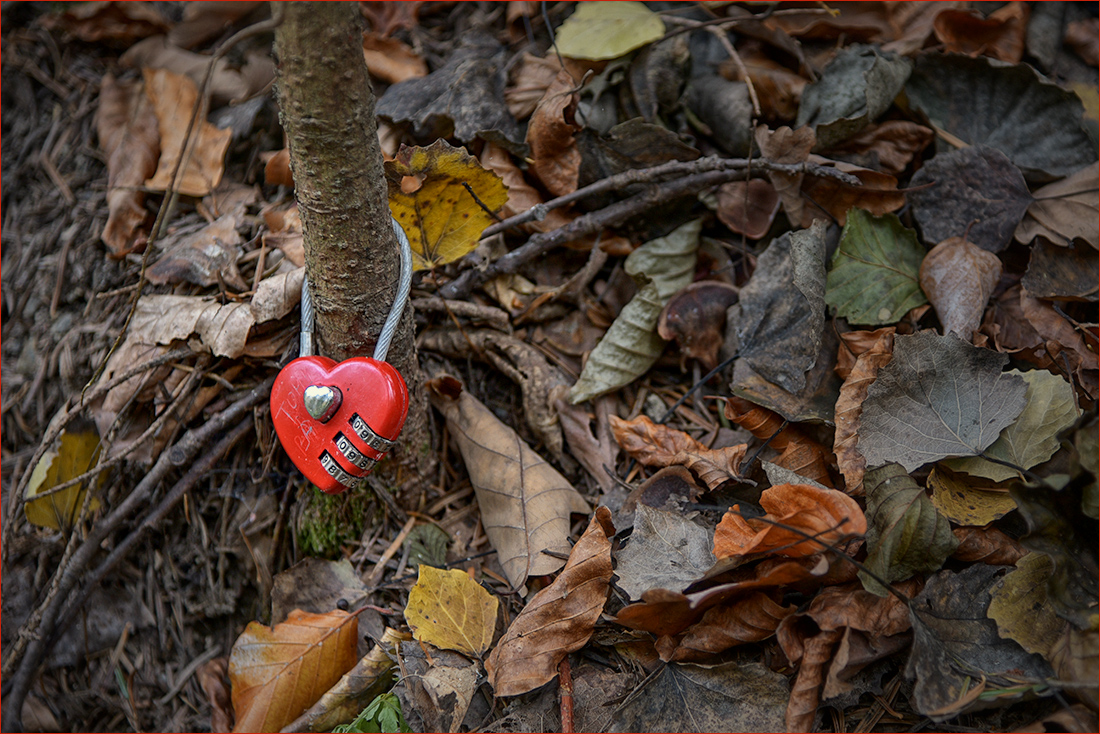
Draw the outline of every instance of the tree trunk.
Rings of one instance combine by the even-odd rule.
[[[359,10],[354,2],[272,2],[273,17],[283,16],[275,35],[279,116],[288,139],[290,162],[304,235],[306,269],[316,315],[317,352],[338,361],[354,356],[370,356],[395,296],[399,270],[399,247],[392,228],[382,156],[378,141],[375,102],[363,56]],[[398,460],[412,460],[419,470],[431,462],[423,448],[428,445],[427,404],[416,357],[411,306],[407,306],[387,357],[409,386],[410,407],[406,426],[394,451]]]

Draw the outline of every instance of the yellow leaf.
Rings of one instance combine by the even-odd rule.
[[[591,2],[579,3],[574,14],[559,27],[556,36],[558,51],[565,57],[594,60],[613,59],[660,39],[665,34],[665,25],[661,18],[641,2]]]
[[[26,491],[24,510],[28,521],[36,526],[67,531],[74,523],[82,507],[86,490],[85,483],[81,482],[55,493],[41,496],[53,488],[78,476],[93,468],[98,457],[100,441],[97,431],[93,428],[77,432],[64,431],[60,436],[58,449],[46,452],[34,469]],[[89,509],[93,511],[99,508],[100,502],[93,496]],[[101,472],[95,486],[101,487],[105,477]]]
[[[441,570],[421,563],[417,583],[410,592],[404,615],[416,639],[443,649],[455,650],[473,657],[480,657],[491,644],[496,622],[498,603],[497,599],[461,570]]]
[[[229,668],[233,706],[236,716],[235,732],[276,732],[294,720],[318,700],[357,663],[357,617],[338,610],[318,615],[294,609],[285,621],[271,628],[253,621],[235,642],[230,655]]]
[[[469,253],[476,247],[482,232],[495,220],[478,203],[477,199],[494,213],[508,201],[508,193],[500,177],[484,168],[462,148],[454,148],[441,139],[426,148],[402,146],[394,160],[385,162],[391,212],[406,232],[414,257],[414,270],[422,270],[447,264]]]

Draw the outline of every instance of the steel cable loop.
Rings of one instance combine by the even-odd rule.
[[[400,268],[397,294],[377,340],[373,358],[380,361],[385,361],[390,347],[411,292],[412,258],[411,248],[406,234],[396,219],[391,216],[392,227],[400,245]],[[315,315],[309,288],[308,277],[303,277],[301,293],[301,326],[299,356],[311,356],[314,352],[314,341]]]

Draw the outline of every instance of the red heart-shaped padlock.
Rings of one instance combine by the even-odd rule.
[[[271,410],[275,429],[286,452],[306,477],[326,493],[337,494],[347,490],[373,469],[375,463],[387,453],[400,433],[406,419],[409,401],[407,387],[399,372],[387,362],[358,356],[339,363],[320,355],[294,359],[278,375],[271,391]]]

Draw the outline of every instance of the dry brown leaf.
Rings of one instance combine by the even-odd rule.
[[[897,176],[906,169],[915,156],[919,155],[933,140],[934,132],[929,128],[905,120],[889,120],[866,128],[844,142],[829,149],[829,156]]]
[[[399,29],[412,30],[418,27],[420,6],[425,3],[416,0],[397,3],[391,2],[359,2],[360,13],[369,21],[371,29],[377,32],[384,37],[389,36]]]
[[[237,262],[243,240],[237,229],[245,209],[240,208],[235,211],[226,214],[197,231],[177,236],[171,235],[158,243],[158,247],[166,252],[146,271],[146,278],[151,283],[159,285],[187,282],[206,287],[223,284],[242,292],[249,289],[238,271]]]
[[[676,339],[681,351],[681,366],[685,367],[686,358],[696,358],[709,372],[718,365],[718,354],[723,342],[727,308],[738,300],[739,289],[723,281],[695,281],[673,296],[662,310],[658,319],[657,329],[659,336],[667,341]]]
[[[609,509],[601,506],[597,508],[587,529],[573,548],[565,568],[553,583],[536,594],[512,623],[486,661],[485,666],[489,682],[497,696],[512,696],[526,693],[547,683],[557,675],[559,662],[569,653],[580,649],[587,644],[607,600],[612,573],[611,540],[615,533]]]
[[[789,425],[783,428],[783,419],[778,414],[735,396],[727,399],[724,413],[727,418],[748,430],[760,440],[770,440],[769,446],[781,453],[771,462],[828,487],[834,486],[827,467],[827,450],[800,431],[797,427]]]
[[[966,54],[972,56],[983,55],[1013,64],[1019,63],[1025,49],[1027,23],[1030,13],[1028,6],[1021,2],[1008,2],[985,18],[975,11],[947,9],[937,15],[933,24],[935,35],[944,45],[944,52]]]
[[[523,120],[531,115],[549,87],[554,81],[562,67],[553,55],[546,57],[537,57],[529,53],[524,53],[511,75],[511,81],[504,91],[504,98],[509,110],[517,120]]]
[[[102,78],[99,107],[96,114],[96,126],[98,139],[107,157],[108,177],[107,205],[108,219],[100,238],[110,249],[112,257],[121,257],[134,250],[136,241],[145,238],[139,229],[148,216],[144,207],[145,193],[141,189],[145,181],[156,169],[160,148],[160,140],[156,116],[141,83],[120,83],[109,73]]]
[[[920,286],[937,312],[945,335],[953,332],[969,342],[981,323],[986,304],[1000,279],[1002,267],[999,257],[960,237],[952,237],[938,244],[925,256],[920,268]]]
[[[228,680],[228,659],[224,657],[218,657],[204,663],[195,672],[196,679],[206,696],[211,708],[211,717],[210,732],[231,732],[233,725],[233,712],[230,688]]]
[[[197,86],[188,77],[165,70],[144,69],[145,87],[158,121],[161,151],[156,172],[144,185],[152,189],[166,191],[172,185],[173,176],[182,155],[188,154],[187,161],[180,174],[177,189],[180,194],[200,197],[208,194],[219,185],[224,171],[224,160],[232,135],[231,129],[220,129],[206,121],[206,106],[198,110],[196,124],[185,152],[185,135],[198,98]]]
[[[1059,680],[1071,682],[1078,685],[1068,686],[1066,691],[1095,711],[1098,706],[1100,694],[1096,685],[1099,675],[1098,664],[1100,660],[1100,637],[1095,629],[1083,630],[1077,628],[1072,624],[1066,623],[1064,633],[1052,647],[1048,658]]]
[[[234,358],[244,355],[248,336],[254,321],[249,304],[243,303],[219,304],[214,298],[193,296],[147,295],[139,299],[127,336],[127,341],[148,345],[155,344],[167,345],[176,340],[186,341],[193,335],[198,337],[196,345],[218,356]]]
[[[284,148],[278,151],[262,153],[260,157],[265,161],[264,174],[264,181],[269,185],[293,186],[293,176],[290,169],[289,148]]]
[[[233,705],[237,720],[234,732],[275,732],[291,722],[312,705],[356,664],[358,628],[356,616],[337,610],[322,615],[293,610],[286,621],[271,628],[253,621],[235,642],[230,655],[229,666]]]
[[[1094,248],[1100,249],[1100,229],[1094,226],[1100,202],[1097,180],[1100,175],[1100,163],[1093,163],[1063,179],[1045,186],[1034,193],[1034,199],[1014,233],[1014,238],[1026,245],[1038,236],[1043,236],[1055,244],[1066,246],[1075,238],[1085,239]]]
[[[737,181],[724,184],[718,188],[717,195],[718,208],[716,212],[719,219],[733,232],[743,234],[752,239],[761,239],[767,234],[778,211],[780,202],[778,193],[770,183],[761,179],[751,179],[747,181]]]
[[[244,67],[235,68],[224,58],[217,60],[207,86],[212,104],[218,106],[247,99],[265,89],[274,80],[274,64],[269,54],[259,53],[248,53]],[[187,77],[196,89],[202,82],[206,75],[211,56],[187,51],[172,45],[165,36],[154,36],[131,46],[120,59],[121,65],[140,69],[147,73],[153,70],[160,70]],[[189,108],[183,121],[177,124],[186,126],[190,113]]]
[[[1093,17],[1070,22],[1066,27],[1065,38],[1065,44],[1069,46],[1088,64],[1095,67],[1100,63],[1100,38],[1097,33],[1100,26],[1097,18]]]
[[[892,358],[895,327],[888,327],[871,332],[862,332],[879,335],[874,343],[860,354],[841,388],[835,407],[835,428],[834,451],[840,471],[845,479],[846,490],[849,495],[860,496],[864,494],[863,477],[866,466],[866,460],[858,448],[858,438],[863,401],[880,368],[886,365]]]
[[[1026,289],[1021,289],[1019,303],[1022,314],[1030,325],[1041,338],[1046,351],[1050,358],[1058,362],[1057,371],[1061,372],[1064,368],[1063,364],[1068,362],[1069,369],[1075,373],[1079,385],[1095,399],[1100,396],[1097,371],[1100,366],[1097,353],[1090,349],[1080,334],[1069,321],[1055,310],[1050,304],[1030,296]]]
[[[1100,720],[1098,720],[1096,711],[1091,710],[1083,704],[1077,703],[1068,707],[1057,710],[1026,726],[1012,730],[1014,734],[1035,732],[1041,734],[1048,732],[1077,732],[1086,733],[1100,730]]]
[[[711,608],[705,612],[701,620],[687,629],[677,645],[660,657],[667,662],[698,662],[735,646],[760,641],[771,637],[782,620],[796,610],[795,606],[783,606],[775,601],[770,593],[755,591],[730,603]],[[658,640],[659,651],[661,646]]]
[[[573,136],[577,128],[572,118],[576,106],[575,81],[567,72],[561,71],[547,89],[531,116],[528,126],[526,141],[531,150],[530,170],[549,192],[558,197],[577,190],[581,158],[581,153]]]
[[[967,563],[983,562],[992,565],[1013,565],[1028,552],[1014,539],[994,527],[959,527],[951,529],[959,543],[951,558]]]
[[[629,422],[613,415],[610,419],[612,431],[617,442],[630,456],[646,466],[667,466],[673,464],[681,464],[696,473],[710,490],[729,480],[741,478],[737,471],[748,447],[744,444],[713,450],[708,448],[685,433],[654,422],[643,414]]]
[[[409,45],[395,38],[383,36],[376,32],[366,30],[363,34],[362,44],[364,59],[371,75],[384,81],[388,84],[394,84],[410,79],[426,76],[428,72],[427,63]]]
[[[213,0],[207,2],[187,4],[183,6],[183,13],[181,21],[171,28],[168,34],[168,42],[179,48],[189,49],[225,33],[231,26],[265,3],[257,2],[227,1]]]
[[[42,16],[40,22],[43,27],[52,30],[60,30],[85,42],[126,47],[138,40],[156,34],[164,33],[169,27],[169,22],[155,5],[144,3],[88,2],[68,5],[63,13]]]
[[[851,186],[831,177],[807,176],[803,182],[802,192],[810,202],[804,207],[802,215],[802,227],[809,227],[815,219],[821,218],[827,214],[835,218],[841,226],[845,225],[847,213],[853,207],[862,209],[878,217],[901,208],[905,203],[905,194],[897,189],[897,178],[888,174],[839,161],[834,161],[812,154],[807,160],[820,165],[831,165],[840,171],[851,174],[862,182],[859,186]]]
[[[807,160],[816,141],[816,137],[812,128],[805,126],[796,130],[783,126],[774,132],[762,125],[757,127],[754,136],[763,156],[776,163],[791,164],[803,163]],[[804,175],[800,173],[794,174],[769,171],[767,175],[779,197],[789,222],[802,222],[804,204],[801,192]]]
[[[550,392],[550,402],[557,413],[563,434],[571,455],[581,464],[605,494],[613,490],[618,484],[604,467],[615,467],[620,449],[612,437],[609,424],[610,404],[615,398],[608,396],[591,401],[595,408],[595,431],[590,427],[591,419],[583,406],[574,405],[567,400],[568,386],[558,386]]]
[[[483,526],[514,589],[521,589],[530,575],[547,575],[561,568],[563,561],[541,551],[567,551],[571,513],[587,514],[590,508],[568,481],[492,413],[486,406],[463,390],[457,380],[446,376],[429,381],[429,394],[433,404],[447,419],[448,428],[457,441],[478,500]]]
[[[825,679],[827,663],[832,659],[835,645],[842,636],[842,630],[827,630],[809,638],[803,643],[798,657],[799,671],[791,687],[790,696],[785,714],[786,729],[791,732],[812,731],[815,717],[820,700],[820,691]]]
[[[508,189],[508,200],[499,212],[499,216],[504,219],[523,213],[543,203],[542,197],[532,185],[526,181],[523,173],[513,161],[511,156],[506,150],[492,143],[486,143],[479,160],[485,168],[497,174]],[[529,222],[521,226],[526,232],[546,232],[563,226],[576,217],[566,214],[563,208],[557,208],[549,211],[543,219]]]
[[[887,333],[895,333],[897,327],[889,326],[874,330],[859,330],[847,332],[840,334],[841,342],[838,348],[837,357],[837,363],[834,369],[842,379],[847,379],[859,356],[874,347],[883,335]]]
[[[773,553],[791,557],[800,557],[816,554],[848,537],[863,535],[866,531],[866,520],[862,510],[852,498],[837,490],[820,488],[804,484],[782,484],[764,490],[758,503],[767,513],[763,519],[742,517],[738,505],[734,505],[724,516],[715,530],[714,553],[718,559],[755,554]],[[812,535],[816,540],[807,539],[805,535]]]
[[[305,267],[298,267],[288,272],[275,274],[261,281],[251,299],[250,306],[254,321],[258,324],[282,318],[295,308],[300,303],[302,281],[305,275]]]
[[[304,240],[303,229],[296,202],[283,210],[265,209],[262,214],[268,230],[262,235],[264,246],[271,248],[278,248],[289,261],[297,267],[304,267]]]
[[[769,58],[761,52],[747,49],[741,51],[744,68],[756,91],[764,117],[773,120],[792,120],[796,117],[802,92],[808,80]],[[739,65],[732,61],[720,64],[719,71],[724,77],[733,81],[745,81]]]

